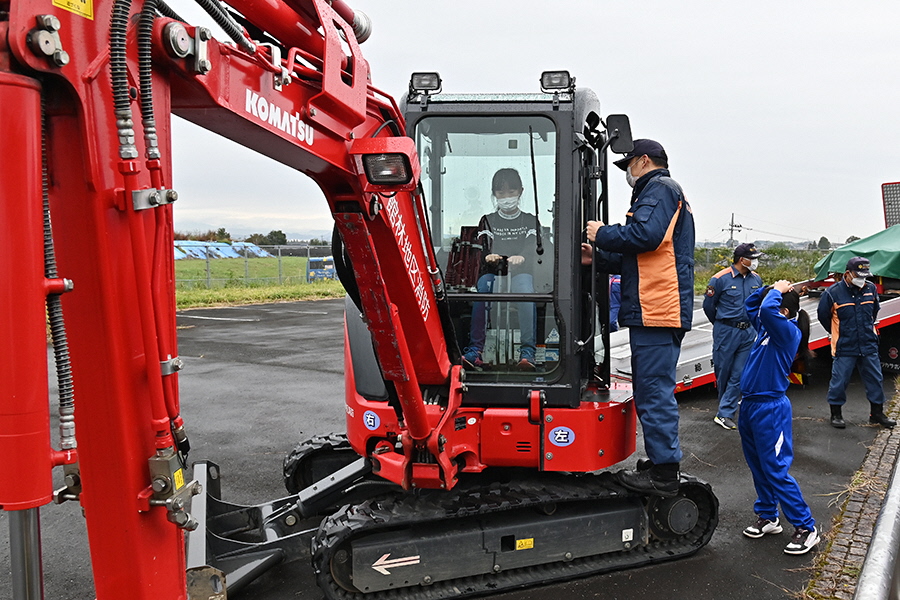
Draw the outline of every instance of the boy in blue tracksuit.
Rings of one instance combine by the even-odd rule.
[[[817,544],[820,538],[808,505],[803,498],[798,482],[788,473],[793,457],[791,404],[785,393],[789,385],[788,374],[799,349],[807,347],[809,331],[809,317],[799,306],[799,294],[792,290],[789,282],[782,280],[769,287],[760,289],[748,298],[745,305],[757,336],[741,377],[742,402],[738,425],[745,458],[751,471],[758,498],[754,505],[758,522],[742,530],[746,537],[760,538],[767,534],[777,534],[783,530],[778,515],[779,503],[786,519],[795,526],[795,532],[783,552],[790,554],[805,554]]]

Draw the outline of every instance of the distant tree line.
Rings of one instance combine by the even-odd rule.
[[[188,240],[214,242],[226,242],[230,243],[232,240],[231,234],[223,227],[216,230],[211,229],[204,232],[199,230],[188,232],[175,231],[173,235],[175,240]]]
[[[287,242],[287,236],[282,230],[272,230],[267,234],[255,233],[248,236],[242,240],[233,240],[232,236],[224,227],[214,230],[202,231],[182,232],[176,231],[174,234],[174,240],[187,240],[230,243],[233,241],[243,241],[258,245],[285,245]]]

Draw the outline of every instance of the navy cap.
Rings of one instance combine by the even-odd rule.
[[[867,277],[871,275],[869,258],[861,257],[853,257],[847,262],[846,270],[849,271],[859,277]]]
[[[735,248],[734,253],[734,260],[745,257],[751,259],[759,258],[763,253],[757,249],[753,243],[742,243]]]
[[[623,158],[613,162],[621,170],[625,171],[631,159],[645,155],[655,158],[661,158],[668,161],[667,155],[662,145],[655,141],[647,139],[638,139],[634,140],[634,146],[632,151],[626,154]]]

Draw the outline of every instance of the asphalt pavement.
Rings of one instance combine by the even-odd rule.
[[[221,465],[223,498],[234,503],[256,504],[285,495],[281,474],[282,457],[297,443],[314,435],[344,430],[343,379],[343,299],[184,311],[178,314],[179,353],[186,367],[179,375],[182,410],[192,442],[191,460],[210,459]],[[605,600],[652,597],[703,600],[791,598],[807,584],[814,555],[790,556],[782,553],[791,531],[753,541],[741,535],[742,528],[755,520],[752,507],[755,495],[736,431],[726,431],[713,423],[717,405],[715,388],[709,386],[679,394],[681,440],[685,456],[681,469],[710,482],[720,501],[720,524],[710,543],[692,557],[663,564],[498,595],[505,599],[541,599],[551,596]],[[849,427],[838,431],[828,426],[825,396],[831,364],[826,356],[812,362],[813,377],[806,388],[793,388],[795,462],[792,470],[822,530],[827,531],[838,510],[837,496],[860,466],[878,430],[867,424],[868,408],[860,380],[853,378],[844,412]],[[84,525],[76,503],[41,508],[46,600],[94,598]],[[275,566],[236,597],[270,600],[317,600],[323,597],[305,560]],[[0,511],[0,598],[10,597],[8,517]],[[886,394],[893,395],[893,380],[885,381]],[[629,466],[644,453],[640,450],[622,466]]]

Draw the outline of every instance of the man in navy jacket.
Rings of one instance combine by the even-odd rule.
[[[752,243],[743,243],[735,247],[733,264],[717,273],[710,279],[703,302],[704,313],[713,325],[713,361],[719,401],[719,407],[713,422],[728,430],[738,429],[734,421],[741,398],[740,382],[745,363],[750,354],[757,333],[752,324],[745,307],[746,300],[757,290],[763,287],[761,278],[755,271],[761,254]]]
[[[633,189],[631,206],[624,225],[607,225],[599,221],[588,221],[586,238],[595,243],[594,251],[586,244],[582,247],[585,260],[599,260],[599,271],[621,274],[621,303],[618,316],[619,326],[629,327],[635,405],[643,428],[645,447],[651,466],[646,469],[619,472],[618,479],[623,486],[636,492],[668,496],[676,496],[679,486],[679,465],[682,455],[678,435],[678,407],[674,396],[676,367],[684,334],[691,326],[693,309],[694,223],[690,207],[679,184],[669,176],[667,155],[660,144],[652,140],[640,139],[634,141],[634,150],[613,164],[626,172],[626,178]]]
[[[842,278],[823,293],[818,304],[817,316],[821,324],[830,335],[833,359],[832,372],[827,398],[831,412],[830,424],[836,428],[845,428],[841,407],[846,401],[846,389],[854,367],[858,368],[870,405],[870,423],[893,429],[895,421],[888,418],[883,411],[884,402],[883,379],[879,357],[879,340],[875,325],[880,305],[875,285],[866,279],[870,274],[870,261],[863,257],[854,257],[849,260]]]

